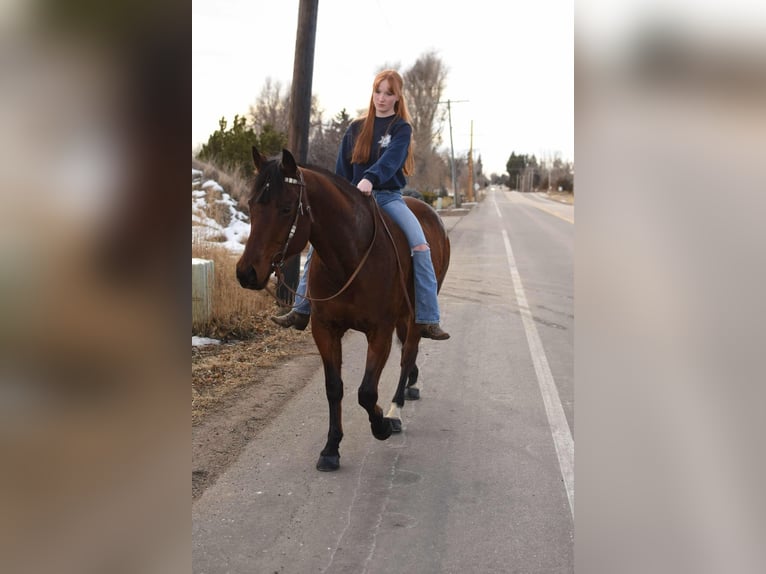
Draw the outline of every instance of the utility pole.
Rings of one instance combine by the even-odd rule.
[[[308,155],[308,144],[312,91],[313,68],[318,10],[318,0],[300,0],[296,38],[293,77],[290,102],[289,119],[288,147],[298,163],[306,163]],[[284,280],[287,286],[294,291],[298,285],[300,270],[300,256],[296,255],[285,262],[284,273]],[[293,294],[285,287],[281,285],[276,295],[283,301],[293,303]]]
[[[311,106],[313,70],[318,9],[318,0],[300,0],[295,49],[293,77],[290,102],[288,144],[289,148],[299,163],[306,163],[308,155],[308,141]]]
[[[470,139],[470,144],[468,158],[468,192],[467,196],[470,202],[475,201],[474,195],[473,182],[473,161],[472,157],[473,147],[473,120],[471,120]]]
[[[454,148],[452,132],[451,107],[451,103],[459,103],[468,102],[468,100],[458,100],[454,101],[449,99],[446,101],[439,101],[440,104],[446,103],[448,110],[451,153],[451,173],[452,185],[455,198],[455,207],[459,208],[461,206],[460,197],[460,193],[456,185],[456,171],[454,153]]]

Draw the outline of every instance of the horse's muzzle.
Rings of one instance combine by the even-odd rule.
[[[237,265],[236,272],[237,278],[241,286],[248,289],[259,290],[263,289],[266,283],[265,279],[259,283],[258,277],[256,271],[250,266],[242,268]]]

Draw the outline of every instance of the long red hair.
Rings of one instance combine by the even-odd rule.
[[[399,98],[394,107],[394,114],[411,125],[412,120],[407,108],[406,102],[403,92],[403,79],[397,71],[389,69],[379,72],[375,77],[367,114],[360,119],[362,126],[355,143],[352,154],[352,163],[365,163],[369,160],[372,143],[375,114],[373,95],[382,81],[387,80],[391,91]],[[410,176],[414,171],[414,141],[411,137],[407,155],[403,168],[403,174]]]

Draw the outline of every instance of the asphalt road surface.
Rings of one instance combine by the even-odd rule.
[[[540,196],[495,190],[450,228],[453,258],[440,296],[443,326],[452,336],[448,341],[422,341],[420,350],[421,400],[407,402],[403,411],[404,432],[381,443],[372,437],[364,410],[355,402],[365,355],[364,335],[351,331],[344,339],[344,439],[341,445],[341,470],[323,474],[313,468],[327,433],[327,412],[321,363],[306,386],[193,506],[193,570],[197,573],[496,573],[553,574],[573,571],[573,451],[573,328],[574,324],[573,269],[574,209]],[[380,384],[380,405],[386,411],[396,384],[399,346],[395,345]]]

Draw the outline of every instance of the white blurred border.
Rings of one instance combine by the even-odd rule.
[[[766,499],[761,492],[766,476],[762,438],[766,429],[762,323],[766,313],[766,240],[764,236],[766,141],[766,61],[763,2],[576,3],[576,85],[577,221],[575,246],[576,326],[575,352],[577,437],[576,464],[576,571],[590,573],[753,573],[766,571]]]

